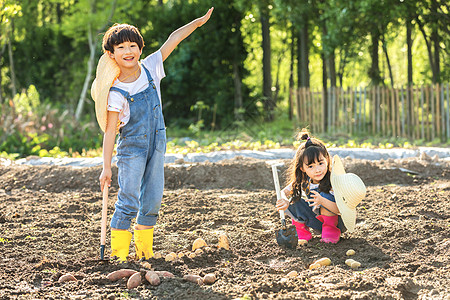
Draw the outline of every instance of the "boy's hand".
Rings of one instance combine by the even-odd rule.
[[[102,193],[106,183],[109,188],[111,186],[111,182],[112,172],[110,168],[108,169],[103,169],[101,174],[99,178],[101,189]]]
[[[197,19],[197,23],[198,27],[200,27],[208,21],[214,9],[214,7],[211,7],[208,11],[204,16]]]

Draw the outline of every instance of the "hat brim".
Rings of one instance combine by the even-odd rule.
[[[100,58],[97,67],[96,73],[96,77],[92,84],[91,91],[91,95],[95,103],[96,116],[98,124],[103,132],[106,130],[107,114],[107,108],[109,91],[112,85],[117,78],[120,74],[120,69],[116,62],[109,57],[108,53],[104,53]]]
[[[341,218],[345,226],[349,232],[353,232],[356,226],[356,209],[352,209],[347,206],[341,196],[340,192],[333,188],[337,207],[338,207],[339,210]]]
[[[340,214],[345,226],[350,233],[355,229],[356,221],[356,209],[352,209],[347,206],[342,197],[341,184],[339,184],[339,180],[338,176],[346,174],[346,172],[342,162],[338,155],[334,155],[332,163],[331,178],[331,183],[333,190],[337,207],[338,207]]]

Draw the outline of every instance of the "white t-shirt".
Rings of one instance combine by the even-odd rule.
[[[159,50],[151,54],[141,61],[141,73],[138,79],[133,82],[127,83],[122,82],[117,79],[113,84],[113,86],[128,92],[131,96],[144,90],[148,87],[148,79],[145,71],[142,66],[146,67],[153,79],[160,100],[161,102],[161,97],[160,82],[165,76],[163,65],[162,55]],[[112,111],[119,112],[119,120],[121,123],[120,127],[126,125],[130,117],[130,111],[128,102],[124,96],[118,91],[110,91],[108,98],[108,111]]]

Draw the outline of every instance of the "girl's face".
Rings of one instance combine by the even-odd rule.
[[[328,170],[328,162],[326,158],[321,154],[320,153],[319,160],[314,162],[310,162],[309,164],[303,163],[303,167],[300,169],[304,172],[311,178],[312,183],[318,183],[323,179],[326,174]]]

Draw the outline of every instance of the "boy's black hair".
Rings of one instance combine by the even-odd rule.
[[[104,51],[109,51],[114,54],[114,46],[120,44],[124,42],[136,42],[141,51],[144,46],[144,41],[138,29],[134,26],[126,24],[115,24],[107,30],[103,38],[102,47]]]

